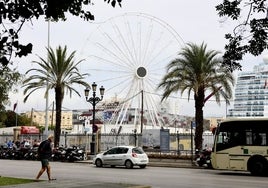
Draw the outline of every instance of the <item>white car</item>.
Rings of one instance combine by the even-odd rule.
[[[129,169],[134,167],[132,166],[138,166],[141,168],[145,168],[149,162],[148,156],[147,155],[143,150],[141,147],[129,146],[116,146],[102,153],[95,155],[97,156],[93,158],[93,164],[97,167],[101,167],[104,165],[110,165],[111,167],[118,166],[124,166]]]

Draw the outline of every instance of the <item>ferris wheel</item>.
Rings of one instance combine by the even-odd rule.
[[[162,20],[147,14],[141,13],[127,13],[125,14],[113,17],[99,24],[94,32],[89,37],[85,43],[82,54],[86,60],[85,70],[90,74],[90,79],[100,85],[105,86],[105,98],[112,98],[120,101],[117,111],[117,116],[114,116],[113,122],[118,125],[125,123],[125,119],[130,118],[129,110],[132,109],[132,120],[136,126],[139,126],[141,117],[143,114],[146,120],[145,125],[157,126],[161,126],[161,118],[159,114],[161,107],[160,103],[161,99],[161,91],[157,89],[158,84],[166,72],[166,67],[169,62],[176,57],[184,42],[176,31],[168,24]]]

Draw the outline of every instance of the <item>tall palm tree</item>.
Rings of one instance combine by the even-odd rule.
[[[203,108],[205,103],[211,96],[215,96],[217,104],[220,104],[220,99],[222,95],[226,99],[230,99],[232,96],[232,87],[234,84],[234,78],[231,72],[222,66],[222,61],[215,57],[220,53],[212,50],[207,50],[207,45],[203,43],[199,46],[195,44],[191,43],[187,43],[186,45],[178,55],[180,56],[173,60],[168,64],[167,69],[167,73],[162,79],[158,87],[164,90],[162,100],[169,97],[171,93],[176,93],[180,90],[182,95],[187,90],[189,100],[191,94],[193,91],[195,103],[195,121],[196,125],[195,142],[195,149],[202,149],[203,121]],[[205,96],[209,91],[209,94],[206,98]]]
[[[46,88],[45,96],[47,96],[49,90],[54,89],[55,93],[56,113],[56,119],[55,136],[54,143],[56,147],[59,144],[61,131],[61,109],[65,91],[70,94],[70,98],[72,96],[72,92],[74,92],[79,96],[81,96],[79,92],[74,88],[73,89],[73,84],[79,84],[86,87],[90,87],[90,85],[82,80],[89,74],[80,74],[77,67],[82,61],[75,62],[74,58],[75,54],[75,51],[68,56],[67,55],[67,47],[62,48],[60,45],[54,52],[52,48],[47,48],[48,54],[47,60],[40,57],[40,61],[32,61],[35,63],[41,68],[34,68],[27,71],[26,75],[33,72],[34,73],[23,81],[23,87],[25,87],[24,94],[25,95],[24,102],[26,102],[29,96],[35,91],[41,89]]]

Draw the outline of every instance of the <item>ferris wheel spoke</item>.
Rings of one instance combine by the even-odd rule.
[[[125,38],[121,32],[117,25],[115,27],[116,32],[119,34],[119,42],[120,42],[122,47],[126,49],[125,57],[126,56],[127,56],[129,61],[128,60],[128,65],[133,66],[133,62],[135,65],[136,60],[132,53],[131,52],[130,48],[133,48],[133,46],[128,46],[132,44],[131,43],[127,43]],[[130,33],[129,35],[125,36],[128,37],[132,37]]]
[[[183,46],[185,43],[182,37],[178,34],[176,30],[167,23],[164,21],[156,17],[145,13],[141,13],[141,15],[150,19],[152,19],[156,22],[164,27],[173,37],[173,39],[177,41],[177,45],[178,44],[181,46]]]
[[[120,93],[124,93],[124,90],[127,90],[128,88],[127,86],[129,85],[131,81],[127,81],[124,79],[120,78],[120,80],[116,82],[116,84],[111,85],[113,86],[108,87],[106,91],[107,91],[107,92],[111,90],[115,90],[115,88],[121,89],[120,88],[122,89],[117,92]],[[106,81],[110,81],[109,80],[106,80]],[[110,80],[111,81],[112,81],[114,80]]]
[[[98,81],[103,83],[105,82],[108,82],[116,80],[121,80],[125,78],[126,78],[130,77],[128,75],[122,76],[123,75],[116,77],[111,77],[107,79],[102,79]],[[122,82],[124,82],[123,80]]]
[[[149,111],[148,112],[152,122],[153,126],[157,126],[157,122],[159,122],[158,119],[157,109],[156,104],[155,105],[154,101],[150,95],[145,95],[146,101],[147,101],[146,103],[147,109],[152,109]]]
[[[127,20],[126,28],[129,34],[129,36],[132,36],[130,37],[129,38],[129,43],[131,43],[132,47],[132,48],[134,55],[135,62],[139,62],[139,58],[138,49],[137,45],[135,45],[133,32],[132,31],[130,25],[130,24]],[[137,24],[138,26],[138,23]]]
[[[148,65],[149,64],[154,64],[157,60],[158,62],[157,58],[161,57],[162,53],[163,55],[166,48],[167,50],[171,44],[171,42],[166,44],[162,47],[163,48],[158,49],[158,51],[154,54],[151,52],[153,55],[149,57],[151,58],[146,61]],[[165,56],[163,56],[165,57],[160,59],[164,60],[162,59],[166,59],[169,57]],[[174,53],[173,51],[173,55],[174,57]],[[155,49],[154,49],[155,51],[157,50]]]
[[[127,93],[126,94],[126,98],[128,98],[130,96],[135,96],[137,92],[140,92],[138,85],[137,81],[136,83],[135,80],[132,80],[129,86],[130,87]]]
[[[129,64],[125,63],[129,60],[125,59],[125,57],[119,56],[119,54],[114,53],[114,52],[103,45],[99,43],[97,43],[96,46],[102,48],[102,49],[105,55],[106,53],[108,58],[109,57],[109,59],[107,58],[101,57],[94,55],[91,56],[94,57],[103,61],[104,62],[114,64],[119,66],[121,65],[122,67],[122,65],[126,67],[129,67]],[[113,60],[110,59],[113,58]]]
[[[115,40],[106,32],[104,32],[103,35],[111,42],[113,49],[114,50],[116,50],[114,51],[118,53],[116,53],[112,53],[115,54],[119,54],[123,57],[124,57],[126,61],[124,61],[122,62],[129,66],[130,64],[131,66],[131,61],[130,57],[128,57],[127,53],[123,51]],[[110,52],[112,51],[110,50],[109,50]]]
[[[116,121],[116,124],[118,124],[122,125],[123,123],[122,119],[123,120],[124,120],[126,116],[126,114],[130,108],[134,100],[137,96],[139,93],[136,94],[127,99],[120,105],[121,109],[119,114],[123,115],[120,117],[119,115]]]
[[[160,67],[156,65],[161,64],[161,62],[169,62],[172,58],[173,56],[174,58],[174,54],[167,54],[166,56],[158,60],[158,59],[154,62],[152,62],[150,66],[154,67],[155,68],[151,71],[154,71],[163,70],[163,67],[165,70],[166,66]]]
[[[150,76],[150,78],[148,78],[148,80],[153,82],[154,83],[156,84],[154,85],[158,85],[159,84],[161,79],[163,75],[164,74],[162,74],[158,72],[155,71],[159,70],[157,71],[161,71],[165,70],[165,67],[162,68],[164,69],[158,69],[154,70],[153,75]]]
[[[153,30],[153,26],[152,25],[148,28],[150,28],[147,32],[146,37],[144,43],[144,53],[142,55],[141,64],[143,64],[144,66],[146,58],[148,57],[150,53],[148,53],[151,40]]]
[[[154,43],[151,44],[152,47],[149,48],[148,46],[148,54],[151,54],[146,56],[145,57],[143,60],[143,64],[144,62],[145,66],[149,66],[153,60],[155,60],[157,58],[157,54],[159,55],[161,51],[160,51],[161,49],[158,50],[158,46],[159,46],[158,44],[160,40],[161,42],[163,35],[164,34],[160,33],[159,37],[154,40]],[[164,49],[166,48],[161,48]]]
[[[118,78],[122,77],[123,76],[124,78],[124,75],[129,75],[130,72],[127,70],[119,70],[103,69],[88,69],[85,71],[89,72],[93,72],[102,74],[100,73],[106,73],[108,72],[114,74],[112,75],[117,74],[115,75],[119,77]]]
[[[146,82],[146,86],[144,88],[145,91],[149,91],[153,93],[153,92],[157,92],[157,88],[159,81],[158,83],[158,79],[147,79]]]

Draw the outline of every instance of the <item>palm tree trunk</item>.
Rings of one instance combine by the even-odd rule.
[[[195,149],[201,150],[202,149],[203,139],[203,115],[204,97],[204,92],[198,92],[198,95],[195,95],[195,120],[196,124],[195,139],[194,137],[195,143]]]
[[[56,124],[54,134],[55,136],[54,141],[54,145],[55,147],[59,146],[60,141],[61,129],[61,112],[63,97],[62,89],[60,88],[55,88],[55,93],[56,109]]]

